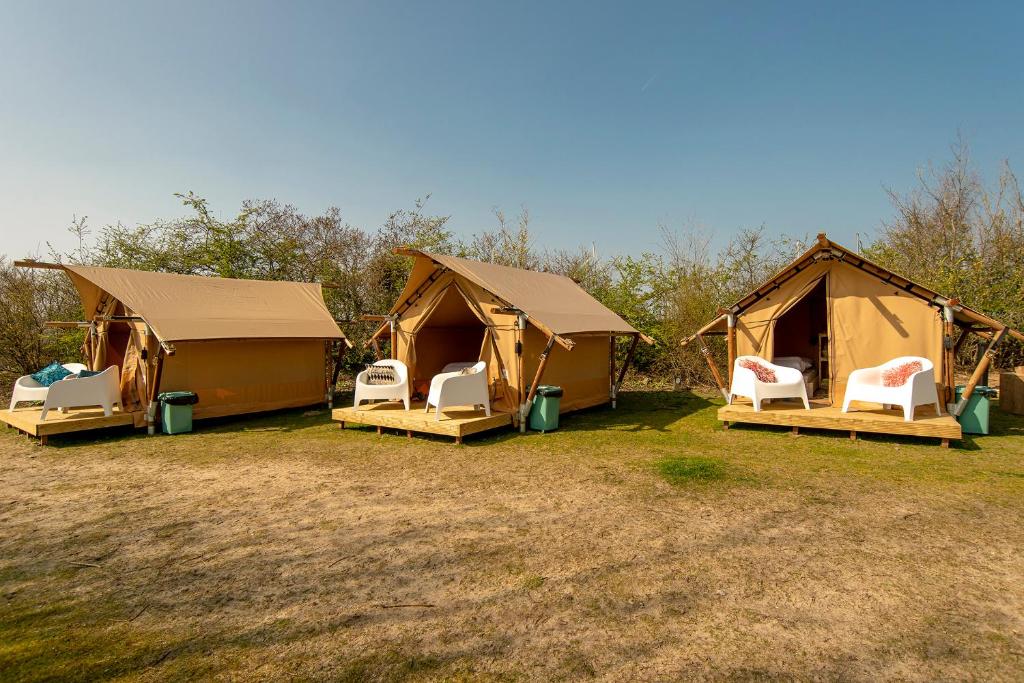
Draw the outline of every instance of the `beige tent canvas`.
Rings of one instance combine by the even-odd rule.
[[[702,342],[705,335],[726,335],[729,354],[729,374],[737,355],[754,355],[770,360],[784,356],[805,357],[816,365],[822,390],[830,404],[842,402],[848,377],[853,370],[878,365],[898,356],[921,356],[934,362],[939,394],[948,403],[953,400],[953,355],[970,333],[981,335],[991,350],[1007,333],[1024,340],[1022,334],[983,314],[887,270],[829,240],[822,233],[813,247],[765,283],[729,308],[683,343]],[[965,392],[968,396],[988,365],[990,354],[986,354]],[[705,354],[723,392],[730,378],[719,371],[709,354]]]
[[[312,405],[328,401],[333,344],[349,344],[325,305],[319,284],[229,279],[110,268],[25,262],[18,265],[62,268],[77,288],[83,305],[87,330],[84,349],[90,367],[99,370],[116,364],[120,369],[123,406],[134,414],[136,427],[154,420],[154,397],[160,392],[184,390],[195,392],[200,399],[193,412],[197,419]]]
[[[448,363],[487,360],[493,408],[516,414],[531,397],[531,388],[541,384],[559,385],[564,391],[560,410],[566,412],[613,401],[638,341],[653,342],[566,277],[402,248],[397,252],[416,258],[408,282],[374,339],[390,337],[392,354],[407,365],[416,390],[425,394],[431,378]],[[625,362],[617,369],[613,352],[618,337],[629,337],[632,341]]]

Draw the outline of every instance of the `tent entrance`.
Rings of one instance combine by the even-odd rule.
[[[449,286],[444,292],[415,332],[413,342],[415,357],[415,381],[428,381],[435,375],[439,373],[446,364],[456,362],[475,362],[480,360],[487,328],[470,307],[462,293],[455,286]]]
[[[821,277],[809,290],[774,321],[773,357],[799,357],[809,362],[804,378],[809,380],[815,397],[823,398],[828,396],[829,356],[828,340],[829,336],[827,277]]]

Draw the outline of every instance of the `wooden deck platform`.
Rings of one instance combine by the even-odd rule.
[[[332,419],[339,422],[342,429],[348,423],[352,423],[376,426],[379,433],[388,428],[404,431],[410,439],[414,432],[436,434],[454,437],[456,443],[461,443],[465,436],[506,426],[512,424],[512,414],[494,411],[488,418],[482,410],[472,410],[468,408],[453,408],[444,410],[440,420],[435,420],[435,411],[424,412],[424,403],[413,403],[411,410],[406,411],[400,402],[385,402],[373,404],[364,404],[357,408],[337,408],[332,411]]]
[[[102,408],[70,409],[67,413],[62,413],[55,409],[49,411],[45,421],[40,420],[41,408],[37,406],[17,408],[12,412],[6,409],[0,409],[0,421],[30,436],[37,437],[44,446],[49,436],[103,428],[138,424],[135,413],[122,412],[116,407],[111,416],[104,416]]]
[[[754,412],[751,402],[739,402],[721,407],[716,415],[727,429],[730,423],[746,423],[787,426],[796,433],[800,427],[844,431],[855,439],[857,432],[941,438],[943,446],[948,446],[949,440],[962,438],[961,427],[954,417],[947,414],[937,415],[932,407],[918,407],[913,422],[904,422],[901,410],[883,410],[878,404],[852,404],[850,413],[841,413],[841,407],[813,401],[809,412],[796,402],[778,401],[764,404],[760,412]]]

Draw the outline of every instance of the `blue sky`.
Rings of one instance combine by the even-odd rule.
[[[451,227],[462,236],[494,227],[493,206],[513,213],[526,204],[541,246],[568,247],[595,242],[602,253],[656,249],[660,225],[701,225],[719,244],[738,229],[765,224],[771,233],[812,234],[825,229],[834,239],[854,244],[856,232],[872,234],[892,212],[883,188],[908,189],[921,165],[945,159],[959,129],[970,143],[977,165],[991,178],[1004,158],[1019,166],[1024,153],[1024,42],[1020,38],[1024,4],[785,3],[255,2],[0,2],[0,252],[15,256],[44,250],[47,239],[69,249],[71,215],[86,215],[94,231],[109,222],[138,223],[185,213],[173,192],[196,191],[224,216],[234,214],[243,198],[278,198],[312,214],[336,204],[351,224],[374,229],[391,212],[431,193],[430,211],[452,216]]]

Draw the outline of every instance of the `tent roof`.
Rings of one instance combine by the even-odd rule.
[[[648,343],[652,341],[598,301],[570,278],[561,275],[516,268],[415,250],[400,250],[403,254],[415,256],[417,260],[405,291],[391,311],[397,313],[409,296],[438,269],[450,270],[490,292],[509,306],[523,311],[535,324],[558,336],[568,336],[586,333],[603,333],[640,334]]]
[[[246,280],[76,265],[64,265],[79,292],[87,319],[95,315],[104,292],[119,300],[134,314],[143,318],[162,342],[255,338],[308,338],[345,339],[343,334],[325,305],[320,284],[282,281]]]
[[[962,326],[996,330],[1006,327],[1008,333],[1024,342],[1024,335],[992,318],[960,303],[956,299],[945,297],[930,289],[918,284],[868,260],[848,249],[830,240],[823,234],[819,234],[816,242],[810,249],[781,270],[762,285],[725,310],[720,311],[719,316],[683,341],[684,346],[699,334],[724,334],[726,330],[726,313],[740,314],[755,303],[810,266],[822,260],[834,260],[845,263],[871,276],[887,282],[927,303],[937,306],[948,304],[952,305],[955,321]]]

